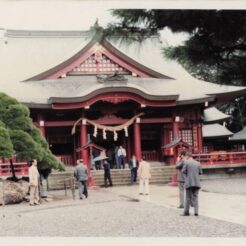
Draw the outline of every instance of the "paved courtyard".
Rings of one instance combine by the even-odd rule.
[[[66,197],[64,191],[53,191],[49,194],[54,197],[55,201],[44,202],[39,206],[30,207],[27,203],[0,207],[0,236],[42,236],[109,237],[246,237],[246,179],[232,179],[228,180],[223,180],[203,181],[203,190],[200,195],[200,217],[193,216],[193,210],[190,217],[181,217],[182,210],[176,208],[178,204],[178,191],[177,187],[151,185],[151,192],[150,196],[138,196],[138,185],[90,190],[89,198],[85,200],[72,199],[70,190]]]

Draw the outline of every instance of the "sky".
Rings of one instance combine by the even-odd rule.
[[[101,26],[106,27],[108,23],[117,20],[111,14],[110,9],[122,7],[124,8],[151,7],[156,6],[152,1],[151,5],[141,4],[134,4],[139,1],[132,1],[135,3],[127,4],[120,4],[115,1],[71,1],[17,1],[0,1],[0,28],[6,29],[37,30],[88,30],[95,22],[97,17]],[[174,36],[171,31],[165,30],[162,35],[164,43],[175,45],[180,43],[187,38],[185,34],[179,34]],[[129,2],[128,0],[123,3]]]
[[[144,0],[146,1],[130,0],[119,1],[111,0],[59,0],[28,0],[0,0],[0,28],[9,29],[44,30],[88,30],[95,22],[98,17],[99,21],[99,24],[104,27],[109,23],[115,20],[110,13],[110,9],[117,8],[175,8],[173,9],[196,8],[202,9],[211,8],[246,8],[246,4],[244,0],[240,1],[236,0],[232,1],[228,0],[219,0],[221,1],[209,0],[204,1],[198,0]],[[169,31],[167,29],[162,36],[165,37],[163,41],[169,44],[175,45],[180,43],[187,38],[184,34],[174,35]]]
[[[184,1],[180,0],[174,0],[170,1],[166,0],[147,0],[143,1],[133,0],[115,1],[111,0],[65,0],[61,1],[55,0],[38,0],[31,0],[27,1],[23,0],[0,0],[0,27],[19,29],[27,28],[28,29],[74,29],[85,29],[92,25],[95,21],[96,17],[98,17],[101,25],[103,26],[112,20],[109,9],[114,8],[179,8],[235,8],[246,7],[245,1],[233,0],[235,1],[225,0],[221,1],[209,0],[204,1],[198,0],[188,0]]]

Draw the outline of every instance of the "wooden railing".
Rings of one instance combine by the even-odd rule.
[[[16,162],[14,163],[13,163],[16,177],[17,176],[28,176],[28,167],[29,169],[27,162]],[[6,176],[10,177],[12,176],[11,167],[10,163],[0,163],[0,176]]]
[[[59,155],[61,156],[56,156],[58,160],[62,161],[66,166],[70,166],[75,165],[73,155]]]
[[[151,161],[159,161],[159,155],[157,151],[153,150],[154,151],[142,151],[142,156],[144,156],[146,160]]]
[[[195,159],[201,163],[201,165],[215,165],[219,164],[223,165],[230,164],[246,164],[246,152],[233,152],[217,151],[219,152],[214,152],[203,154],[194,154],[193,157]]]

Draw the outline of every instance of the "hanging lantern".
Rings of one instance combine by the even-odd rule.
[[[127,126],[124,127],[125,135],[127,138],[128,136],[128,130]]]
[[[107,138],[106,133],[106,129],[104,127],[103,132],[103,139],[106,139]]]
[[[117,141],[118,137],[118,135],[116,131],[114,131],[114,141]]]
[[[97,128],[98,127],[94,126],[94,131],[93,136],[96,137],[97,137]]]

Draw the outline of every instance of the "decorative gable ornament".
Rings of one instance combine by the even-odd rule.
[[[117,71],[115,72],[111,75],[99,75],[95,76],[97,77],[97,82],[100,83],[104,83],[104,84],[106,83],[117,82],[121,84],[126,84],[128,80],[128,79],[124,77],[124,76],[120,74]]]

